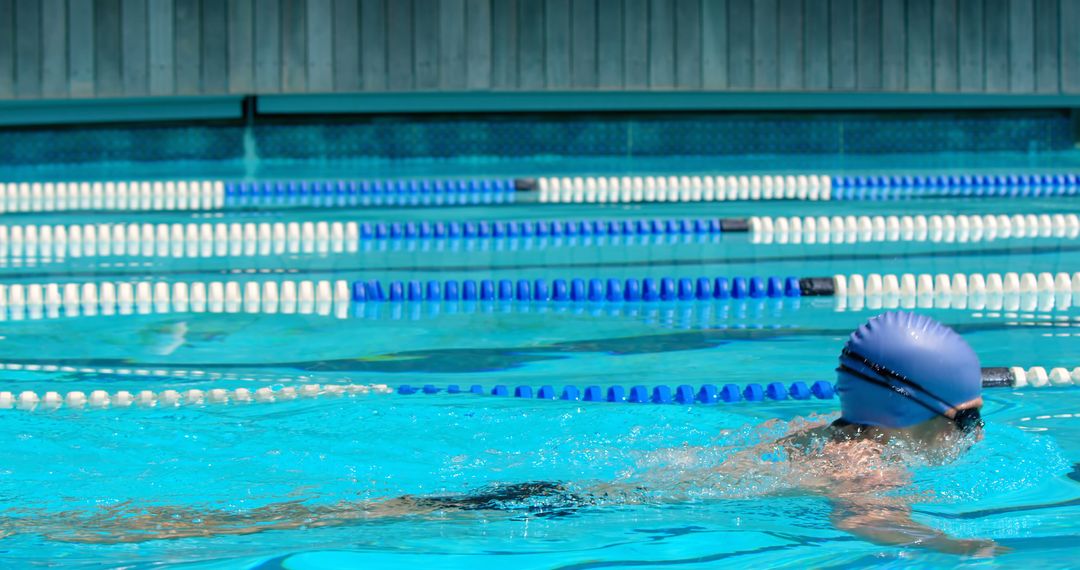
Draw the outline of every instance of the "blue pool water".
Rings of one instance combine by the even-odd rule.
[[[277,402],[145,409],[0,411],[7,444],[0,450],[1,558],[7,566],[239,568],[449,567],[592,568],[616,567],[956,565],[957,556],[871,544],[834,527],[827,498],[799,490],[810,482],[791,474],[783,462],[752,456],[744,469],[717,470],[745,450],[837,414],[836,399],[704,405],[652,405],[528,400],[446,392],[434,394],[373,394]],[[838,309],[830,297],[623,304],[491,303],[384,303],[355,308],[344,315],[236,313],[134,314],[7,320],[0,329],[1,390],[14,392],[227,389],[351,383],[424,386],[599,386],[737,384],[829,380],[846,334],[877,311]],[[10,257],[0,260],[3,284],[300,279],[357,281],[708,277],[745,275],[814,277],[856,273],[1071,273],[1080,269],[1076,238],[1041,237],[962,243],[753,244],[745,233],[648,240],[464,240],[383,242],[348,253],[191,257],[154,256]],[[986,439],[956,461],[944,465],[912,464],[912,479],[890,495],[914,507],[916,520],[962,538],[991,538],[1011,550],[998,560],[1006,566],[1069,567],[1080,530],[1080,391],[1074,388],[988,389]],[[41,213],[12,215],[6,224],[364,221],[550,220],[842,215],[1077,213],[1075,197],[1023,199],[590,205],[480,205],[439,208],[264,209],[219,213]],[[1079,366],[1080,310],[1042,311],[923,309],[964,334],[986,366]],[[572,492],[601,494],[589,504],[530,512],[527,504],[508,504],[506,510],[406,512],[384,508],[398,496],[460,495],[492,486],[542,480],[563,482]],[[287,176],[356,176],[356,172],[324,166],[289,170]],[[1047,164],[1018,154],[1000,164],[1034,169]],[[430,164],[411,167],[432,176],[463,172]],[[876,163],[864,160],[851,172],[872,171]],[[524,163],[519,170],[534,175],[544,168]]]

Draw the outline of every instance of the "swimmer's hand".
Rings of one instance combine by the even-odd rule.
[[[942,553],[960,555],[975,558],[990,558],[1010,552],[1013,549],[997,544],[994,540],[984,539],[955,539],[943,535],[917,544]]]
[[[832,520],[835,527],[848,532],[864,540],[878,544],[905,547],[920,547],[943,553],[978,558],[987,558],[1006,553],[1011,550],[988,539],[960,539],[952,537],[943,532],[913,520],[910,505],[893,503],[883,498],[870,495],[833,498]]]

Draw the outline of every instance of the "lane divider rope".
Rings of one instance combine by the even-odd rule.
[[[88,393],[81,391],[71,391],[63,394],[51,390],[42,394],[32,391],[23,391],[16,393],[5,391],[0,392],[0,410],[11,409],[29,411],[49,411],[63,408],[72,409],[147,408],[174,408],[182,406],[267,403],[324,397],[360,396],[370,394],[390,394],[394,391],[383,384],[366,385],[354,384],[307,384],[296,387],[288,386],[278,388],[264,387],[253,390],[242,388],[231,390],[216,388],[207,390],[191,389],[182,391],[172,390],[161,391],[143,390],[134,392],[120,391],[111,394],[103,390],[95,390]]]
[[[1034,197],[1075,195],[1080,189],[1080,178],[1074,173],[1004,175],[834,176],[810,174],[766,175],[718,175],[587,177],[544,177],[533,180],[521,180],[516,185],[522,189],[535,189],[537,201],[545,203],[689,202],[739,200],[879,200],[927,197]]]
[[[39,253],[61,257],[102,255],[183,256],[263,255],[305,252],[356,252],[366,243],[425,239],[464,240],[475,238],[572,238],[586,236],[629,236],[647,238],[666,236],[717,235],[724,231],[746,231],[747,220],[729,219],[651,219],[618,221],[594,220],[571,221],[427,222],[333,222],[161,223],[42,225],[0,225],[0,255],[34,255]]]
[[[950,242],[981,242],[1005,239],[1040,238],[1059,238],[1076,239],[1080,234],[1080,216],[1074,213],[1056,214],[970,215],[834,216],[752,217],[748,220],[752,243],[768,244],[773,243],[838,243],[911,241]]]
[[[833,277],[725,277],[618,279],[491,280],[393,281],[384,285],[381,281],[305,280],[163,282],[138,281],[30,284],[0,284],[0,317],[13,319],[102,314],[224,312],[330,314],[347,317],[350,303],[494,301],[591,303],[621,303],[795,298],[803,296],[833,296],[837,310],[888,307],[952,308],[977,310],[1034,311],[1066,310],[1080,295],[1080,273],[1008,273],[1002,274],[903,274],[837,275]]]
[[[0,256],[150,256],[194,257],[267,255],[289,253],[357,252],[373,243],[396,244],[398,250],[414,240],[444,240],[461,244],[461,240],[482,239],[485,244],[518,238],[523,241],[509,242],[508,248],[541,247],[557,243],[545,240],[564,238],[568,246],[583,237],[632,237],[644,243],[663,243],[662,237],[686,238],[692,236],[712,236],[749,231],[752,243],[850,243],[870,241],[901,241],[968,242],[1043,237],[1076,239],[1080,233],[1080,216],[1074,214],[1005,215],[758,217],[746,219],[675,219],[461,222],[349,222],[141,223],[46,225],[0,225]],[[599,239],[581,244],[605,245],[609,242]]]
[[[227,182],[219,180],[105,181],[14,182],[0,183],[0,212],[37,212],[87,210],[153,211],[174,210],[209,210],[248,205],[299,205],[318,206],[495,203],[514,201],[515,181],[508,179],[475,179],[469,180],[265,181],[255,182]]]
[[[430,383],[421,387],[401,385],[395,390],[384,384],[307,384],[296,387],[262,388],[163,390],[118,391],[111,394],[103,390],[66,392],[49,391],[42,394],[30,390],[18,392],[0,391],[0,410],[51,411],[62,409],[173,408],[182,406],[269,403],[324,397],[360,396],[370,394],[437,394],[445,390]],[[830,381],[819,380],[810,384],[800,381],[789,384],[779,382],[723,385],[705,384],[696,389],[690,385],[648,387],[643,385],[602,387],[594,385],[581,389],[575,386],[565,386],[559,391],[549,384],[540,387],[496,385],[489,390],[478,384],[465,388],[453,383],[445,388],[447,394],[468,394],[527,399],[646,404],[706,404],[818,399],[826,400],[835,398],[835,387]],[[983,387],[988,388],[1035,388],[1080,386],[1080,366],[1069,370],[1060,366],[1049,371],[1042,367],[983,368]]]
[[[824,295],[831,286],[837,310],[852,310],[890,308],[947,308],[997,311],[1035,311],[1068,310],[1080,297],[1080,273],[1024,273],[1008,272],[1003,274],[901,274],[837,275],[832,278],[818,281]]]
[[[225,206],[225,187],[223,182],[210,180],[174,181],[43,182],[0,183],[0,212],[40,212],[86,210],[154,211],[159,210],[196,210],[217,209]]]

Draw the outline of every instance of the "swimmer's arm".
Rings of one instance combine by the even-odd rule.
[[[1002,553],[1004,549],[990,539],[960,539],[952,537],[943,532],[913,520],[910,505],[890,504],[883,501],[868,500],[864,497],[853,497],[837,498],[832,499],[833,510],[831,518],[834,526],[867,541],[880,545],[922,547],[943,553],[981,557],[987,557]]]

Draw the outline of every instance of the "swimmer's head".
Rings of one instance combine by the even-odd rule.
[[[907,312],[888,312],[873,318],[852,333],[841,354],[838,372],[837,391],[841,402],[842,418],[845,422],[889,428],[908,428],[940,416],[964,418],[956,415],[956,407],[980,397],[982,384],[980,363],[974,351],[955,331],[926,316]]]

